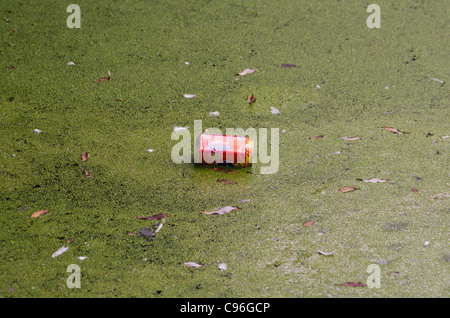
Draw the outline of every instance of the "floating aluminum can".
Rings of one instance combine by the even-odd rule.
[[[199,151],[200,164],[215,165],[215,164],[224,165],[232,164],[237,167],[246,167],[251,165],[252,150],[253,142],[246,136],[235,136],[211,134],[201,134],[199,137],[198,151]]]

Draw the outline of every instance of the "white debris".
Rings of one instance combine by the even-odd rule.
[[[274,114],[280,114],[279,110],[274,107],[271,106],[271,113]]]
[[[318,250],[318,254],[319,253],[326,256],[333,255],[331,254],[335,253],[336,250],[333,251],[328,253],[326,252],[325,252]]]
[[[187,65],[191,64],[190,63],[186,61],[185,64]]]
[[[34,129],[33,131],[37,133],[41,133],[42,131],[38,129]]]
[[[424,244],[425,247],[429,245],[431,243],[427,241],[425,241]]]
[[[360,180],[364,182],[377,183],[386,182],[389,180],[376,178],[370,178],[372,179],[364,180]]]
[[[174,129],[174,131],[181,131],[186,130],[190,127],[181,127],[175,126]]]
[[[84,260],[88,258],[89,257],[84,256],[81,256],[77,257],[77,259],[82,260]]]
[[[148,149],[147,152],[151,152],[150,153],[154,151],[154,149]]]
[[[222,271],[227,270],[227,264],[226,263],[222,263],[218,265],[218,268]]]
[[[78,65],[73,62],[68,62],[67,65]]]
[[[342,152],[340,151],[335,151],[330,154],[339,154]]]
[[[193,98],[197,97],[197,95],[189,94],[184,94],[184,97],[187,98]]]
[[[213,112],[210,112],[209,115],[210,117],[214,117],[219,116],[219,112],[217,111]]]
[[[62,247],[52,254],[52,256],[53,258],[58,256],[62,254],[68,250],[70,248],[68,247],[62,246],[64,247]]]

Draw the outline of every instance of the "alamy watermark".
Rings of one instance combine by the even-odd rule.
[[[279,128],[270,128],[270,143],[268,141],[268,128],[262,128],[257,129],[253,128],[248,128],[245,130],[241,128],[226,128],[225,135],[230,136],[247,136],[253,141],[251,158],[252,168],[256,163],[260,163],[260,174],[273,174],[278,171],[279,163]],[[174,163],[192,163],[191,132],[187,129],[182,130],[173,130],[171,137],[172,140],[178,140],[183,139],[173,146],[171,153],[171,158]],[[200,136],[203,132],[202,125],[202,120],[194,120],[194,141],[198,142]],[[194,163],[201,163],[203,154],[196,149],[194,152]],[[206,133],[211,134],[223,135],[222,129],[214,128],[208,128]],[[270,155],[267,152],[270,144]]]

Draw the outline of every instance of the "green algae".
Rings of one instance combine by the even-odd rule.
[[[81,29],[68,29],[66,7],[56,1],[0,2],[0,58],[4,65],[0,77],[1,141],[0,297],[449,297],[448,244],[448,139],[439,139],[448,134],[447,42],[448,22],[444,1],[380,1],[382,20],[381,29],[367,29],[365,4],[351,1],[221,2],[217,1],[112,2],[114,1],[78,1],[82,11]],[[280,128],[280,167],[274,175],[259,174],[260,163],[229,175],[191,164],[173,164],[171,157],[173,126],[192,126],[195,120],[203,119],[203,128]],[[132,234],[155,223],[135,217],[163,213],[169,216],[152,243]],[[366,282],[368,265],[377,263],[381,269],[381,288],[353,288],[335,285],[349,281]],[[72,263],[81,266],[81,288],[68,289],[66,267]],[[238,205],[243,209],[221,216],[200,213],[227,205]],[[392,181],[381,184],[362,183],[357,178],[383,177]],[[32,212],[49,208],[51,212],[36,219],[29,219]],[[409,133],[398,136],[382,129],[388,125]],[[207,266],[192,270],[182,264],[190,260]],[[343,194],[337,191],[342,186],[355,186],[360,190]],[[54,259],[51,255],[64,244],[70,250]],[[256,73],[238,77],[236,72],[257,67]],[[258,100],[250,106],[245,101],[248,94],[254,94]],[[109,68],[112,80],[98,83],[94,81],[106,76]],[[317,254],[317,250],[336,251],[331,257]],[[361,136],[357,141],[339,140],[343,136]],[[237,185],[222,184],[216,179],[232,179]],[[80,162],[83,150],[91,154],[86,162]],[[297,68],[280,68],[281,63],[296,64]],[[87,168],[94,178],[86,179],[82,167]],[[219,271],[218,264],[227,262],[228,270]],[[279,115],[269,113],[272,105],[281,111]],[[184,99],[185,93],[199,95],[194,99]],[[219,111],[219,117],[209,117],[209,111]],[[309,136],[324,135],[320,140],[309,140]],[[303,227],[303,222],[316,221],[312,226]]]

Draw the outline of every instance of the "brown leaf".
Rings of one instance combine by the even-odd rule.
[[[166,218],[169,217],[165,214],[159,213],[160,214],[156,214],[152,216],[143,216],[135,217],[138,219],[156,220],[158,220],[162,218]]]
[[[322,135],[317,136],[309,137],[309,139],[315,139],[313,140],[318,139],[325,137]]]
[[[304,223],[303,226],[304,227],[312,225],[317,222],[315,221],[311,221]]]
[[[206,265],[202,264],[199,264],[195,262],[185,262],[184,265],[190,267],[196,268],[200,268]]]
[[[131,232],[129,232],[128,235],[132,236],[136,236],[136,234]]]
[[[237,209],[241,209],[240,207],[226,206],[223,207],[215,211],[207,212],[208,211],[201,212],[204,214],[210,215],[215,214],[221,215],[229,213],[233,210]]]
[[[35,212],[29,217],[36,218],[43,214],[47,214],[50,210],[40,210]]]
[[[108,68],[108,72],[109,76],[105,77],[102,78],[96,81],[96,82],[109,81],[110,79],[111,73],[109,69]]]
[[[420,192],[416,189],[414,188],[413,188],[410,189],[417,194]]]
[[[387,130],[393,133],[400,134],[404,134],[404,133],[400,131],[395,128],[391,127],[383,127],[383,129]]]
[[[12,65],[10,65],[9,64],[8,69],[14,69],[16,68]]]
[[[88,154],[85,152],[83,152],[81,156],[82,162],[86,161],[88,157]]]
[[[346,286],[355,287],[366,287],[367,285],[363,283],[359,282],[346,282],[348,283],[335,284],[338,285]]]
[[[352,187],[343,187],[339,189],[339,192],[344,193],[353,191],[357,190],[356,188]]]
[[[89,178],[94,178],[85,167],[82,167],[86,176]]]
[[[253,95],[248,95],[247,98],[247,103],[250,104],[256,101],[256,97]]]
[[[70,237],[67,242],[69,244],[73,241],[72,237],[71,239]]]
[[[236,171],[223,169],[224,168],[214,168],[210,170],[215,171],[219,171],[223,173],[236,173]]]
[[[236,74],[242,76],[248,74],[254,73],[257,69],[258,68],[253,68],[255,69],[245,69],[241,72]]]
[[[292,64],[281,64],[281,67],[285,68],[289,68],[298,67],[296,65]]]
[[[234,182],[229,180],[221,179],[216,180],[219,182],[230,184],[237,184]]]

